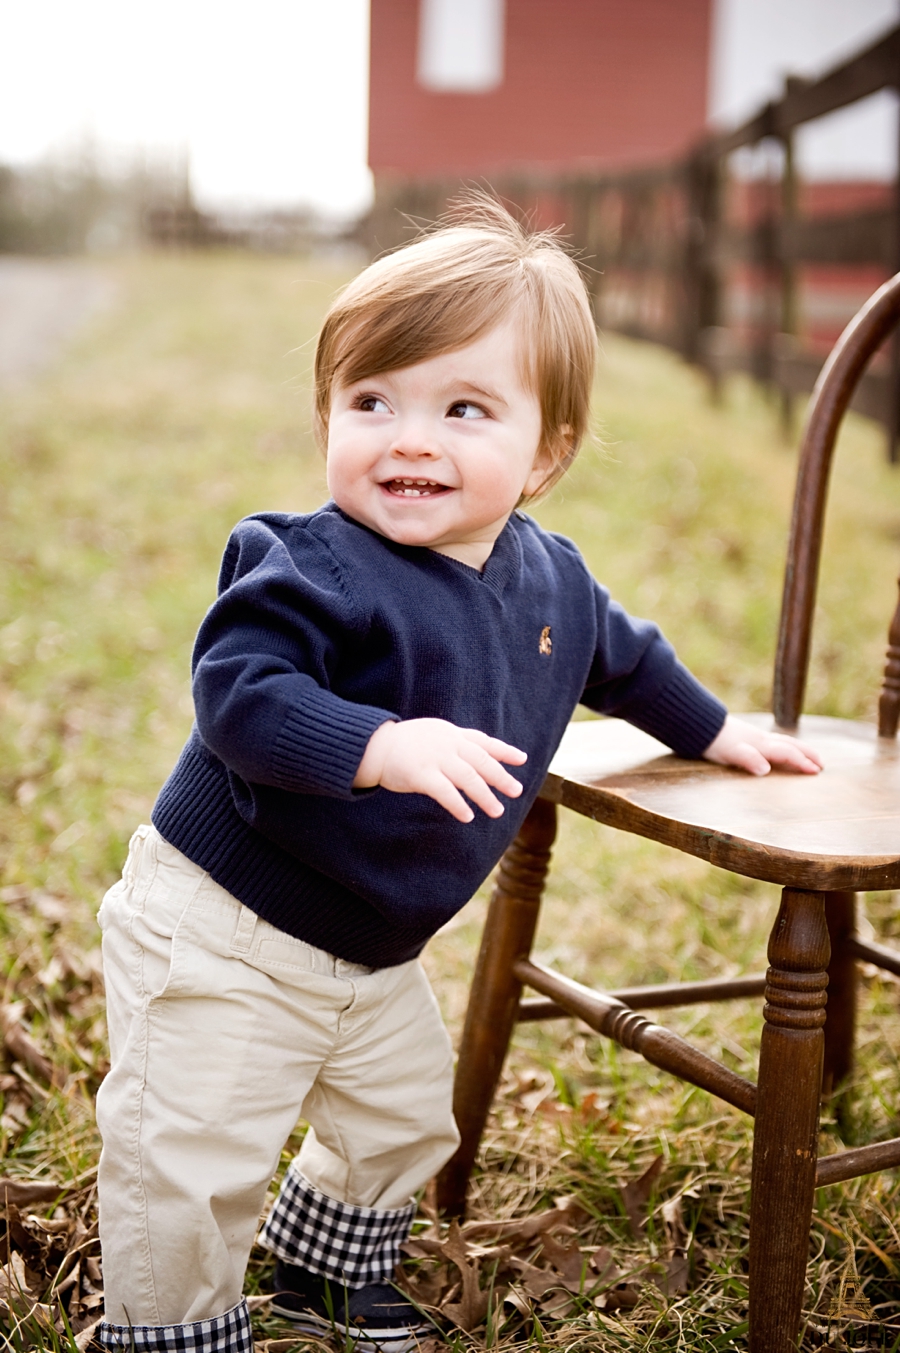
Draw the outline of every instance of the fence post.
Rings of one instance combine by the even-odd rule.
[[[782,339],[775,352],[775,374],[780,390],[782,431],[786,440],[790,441],[793,431],[793,402],[787,367],[792,353],[790,340],[798,333],[797,292],[797,238],[798,193],[793,130],[782,133],[783,163],[781,194],[781,226],[778,249],[781,278],[781,307],[780,324]]]
[[[686,360],[700,365],[706,370],[713,395],[718,393],[719,372],[709,353],[705,331],[720,324],[720,291],[718,257],[718,243],[721,201],[721,178],[720,159],[714,142],[709,142],[694,153],[684,164],[683,182],[687,201],[687,219],[683,264],[683,313],[681,319],[681,350]]]

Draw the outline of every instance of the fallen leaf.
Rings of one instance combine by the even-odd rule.
[[[690,1267],[688,1252],[690,1235],[684,1222],[682,1196],[678,1195],[664,1203],[660,1209],[666,1233],[666,1262],[662,1273],[654,1280],[666,1296],[670,1296],[689,1291]]]
[[[613,1311],[621,1309],[630,1309],[636,1306],[640,1299],[640,1292],[638,1287],[628,1283],[622,1283],[611,1289],[597,1299],[596,1304],[608,1311]]]
[[[543,1314],[554,1319],[560,1319],[570,1314],[575,1309],[576,1305],[569,1291],[557,1289],[549,1296],[540,1301],[540,1308]]]
[[[66,1186],[52,1181],[33,1181],[4,1177],[0,1177],[0,1205],[11,1203],[19,1207],[38,1202],[47,1202],[55,1200],[66,1192]]]
[[[505,1082],[501,1092],[505,1099],[517,1104],[529,1114],[533,1113],[536,1106],[549,1094],[555,1090],[556,1083],[551,1073],[545,1070],[536,1068],[527,1068],[515,1076],[514,1080]]]
[[[585,1277],[589,1262],[576,1243],[568,1248],[562,1245],[550,1234],[543,1238],[542,1246],[543,1252],[563,1279],[563,1284],[568,1290],[577,1294],[583,1291],[585,1283]]]
[[[7,1245],[12,1245],[19,1254],[13,1253],[10,1262],[17,1261],[22,1254],[30,1266],[37,1268],[40,1263],[42,1246],[40,1242],[23,1222],[20,1212],[15,1204],[9,1202],[6,1208],[7,1234],[4,1238]]]
[[[67,1218],[48,1219],[29,1213],[25,1219],[30,1225],[50,1234],[68,1233],[72,1225],[71,1220]]]
[[[56,1070],[21,1023],[22,1009],[21,1005],[2,1004],[0,1008],[0,1027],[3,1033],[3,1040],[11,1057],[22,1062],[39,1077],[51,1084],[57,1084],[62,1078],[57,1074]]]
[[[85,1353],[101,1320],[97,1318],[76,1334],[74,1340],[76,1348],[80,1353]]]
[[[428,1229],[430,1234],[434,1236],[440,1236],[440,1215],[437,1202],[437,1177],[433,1176],[428,1182],[424,1195],[419,1204],[419,1211],[428,1218],[430,1224]]]
[[[28,1284],[24,1260],[21,1254],[14,1252],[7,1263],[0,1270],[0,1295],[8,1304],[12,1304],[12,1299],[27,1294]]]
[[[523,1316],[527,1319],[531,1317],[533,1313],[533,1308],[531,1303],[525,1295],[515,1287],[511,1287],[507,1291],[504,1297],[503,1304],[511,1306]]]
[[[418,1237],[411,1237],[400,1244],[400,1252],[409,1258],[420,1259],[439,1252],[440,1242]]]
[[[441,1264],[438,1268],[429,1269],[424,1266],[411,1270],[398,1265],[395,1275],[395,1281],[420,1307],[438,1307],[448,1283],[448,1271],[446,1265]]]
[[[462,1229],[462,1234],[467,1241],[487,1236],[494,1236],[505,1241],[518,1239],[529,1240],[548,1232],[561,1229],[585,1215],[585,1210],[576,1196],[568,1195],[555,1200],[554,1209],[526,1218],[469,1222]]]
[[[621,1273],[613,1258],[611,1251],[606,1247],[600,1246],[590,1258],[590,1266],[596,1274],[599,1282],[613,1285],[621,1279]]]
[[[530,1296],[539,1300],[551,1289],[559,1286],[559,1279],[551,1270],[540,1268],[524,1260],[513,1258],[510,1264],[521,1274],[523,1286]]]
[[[664,1159],[660,1154],[638,1179],[620,1186],[623,1203],[635,1238],[639,1238],[643,1233],[646,1223],[646,1206],[658,1178],[662,1171]]]
[[[272,1299],[272,1294],[266,1295],[259,1295],[247,1297],[246,1302],[248,1309],[251,1313],[267,1305]]]
[[[683,1219],[683,1207],[682,1196],[678,1195],[662,1204],[661,1211],[669,1246],[672,1251],[684,1247],[688,1239],[689,1235]]]
[[[667,1274],[666,1295],[673,1295],[688,1292],[690,1284],[690,1266],[688,1253],[679,1249],[669,1260],[667,1264]]]
[[[577,1114],[580,1119],[587,1123],[593,1122],[608,1115],[608,1102],[600,1099],[597,1091],[588,1091],[582,1098],[578,1106]]]
[[[442,1254],[459,1269],[462,1286],[460,1302],[450,1303],[445,1302],[442,1309],[445,1315],[466,1332],[471,1332],[483,1322],[487,1314],[490,1298],[489,1293],[480,1290],[478,1261],[470,1258],[457,1221],[451,1223],[449,1234],[442,1246]]]
[[[71,912],[69,905],[62,899],[50,893],[39,892],[34,894],[31,899],[31,904],[41,917],[52,926],[59,926],[67,920]]]

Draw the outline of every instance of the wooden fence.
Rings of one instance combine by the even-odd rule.
[[[900,88],[900,25],[858,55],[814,81],[788,78],[783,95],[733,131],[711,134],[676,163],[611,175],[545,176],[507,173],[493,178],[489,187],[541,224],[560,224],[585,269],[599,326],[670,346],[707,372],[714,387],[728,371],[747,371],[779,396],[788,427],[794,398],[811,390],[826,352],[843,323],[875,286],[900,269],[900,190],[893,184],[818,185],[801,183],[796,166],[795,138],[799,127],[887,88]],[[460,189],[460,180],[414,181],[382,178],[376,184],[376,203],[366,226],[367,241],[376,252],[396,245],[411,234],[411,222],[434,220]],[[900,348],[896,342],[877,357],[858,390],[854,406],[887,428],[891,460],[897,459],[900,406]],[[840,297],[831,306],[831,324],[810,322],[808,296],[828,293],[829,277],[837,280]],[[762,176],[735,170],[733,156],[754,147],[767,166]]]

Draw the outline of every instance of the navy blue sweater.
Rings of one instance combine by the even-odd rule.
[[[263,514],[241,521],[230,538],[222,564],[218,596],[199,630],[194,657],[195,728],[154,808],[153,821],[161,834],[252,910],[284,931],[344,959],[380,968],[406,961],[471,897],[515,835],[537,793],[575,704],[624,717],[687,757],[700,756],[721,728],[725,708],[688,673],[654,625],[630,618],[591,577],[575,545],[514,513],[482,572],[429,549],[393,544],[329,505],[309,515]],[[511,770],[525,788],[497,820],[476,811],[475,821],[461,825],[429,797],[351,788],[369,737],[386,719],[436,717],[483,730],[527,751],[527,764]]]

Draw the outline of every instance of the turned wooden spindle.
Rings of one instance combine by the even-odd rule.
[[[467,1184],[516,1020],[522,985],[514,972],[515,960],[529,955],[539,914],[541,898],[556,830],[556,805],[539,798],[530,810],[517,837],[501,861],[497,883],[490,904],[470,996],[455,1077],[453,1110],[461,1136],[460,1147],[438,1176],[438,1208],[450,1216],[464,1216]]]
[[[879,701],[879,737],[896,739],[900,715],[900,602],[898,602],[890,628],[885,669],[882,689]]]
[[[827,975],[830,947],[822,894],[786,888],[769,942],[769,967],[760,1054],[751,1184],[750,1256],[750,1347],[753,1353],[795,1353],[800,1319],[815,1182],[820,1095],[821,1091]]]

